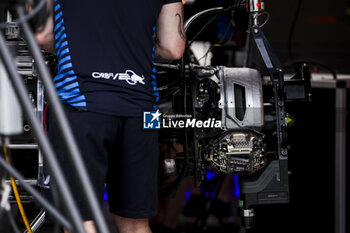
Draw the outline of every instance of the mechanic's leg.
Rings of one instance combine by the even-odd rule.
[[[122,216],[113,215],[117,225],[119,233],[151,233],[151,231],[149,225],[148,219],[135,219],[120,217]]]
[[[121,145],[115,147],[115,153],[110,153],[109,166],[106,183],[109,206],[110,211],[117,225],[119,233],[151,233],[149,225],[148,218],[157,215],[157,199],[158,185],[157,181],[158,169],[158,136],[157,131],[151,131],[143,130],[142,125],[143,119],[138,117],[130,118],[118,118],[123,127],[120,131],[119,137],[116,141]]]
[[[96,230],[94,222],[91,220],[89,221],[84,221],[83,224],[84,228],[86,232],[87,233],[97,233],[97,230]],[[66,230],[64,230],[65,233],[70,233]]]
[[[74,135],[77,140],[80,151],[86,168],[89,172],[89,177],[94,189],[96,195],[101,205],[105,188],[105,181],[108,165],[108,149],[109,145],[115,144],[115,139],[113,134],[110,129],[114,122],[114,118],[110,116],[89,112],[81,112],[69,106],[64,105],[65,112],[68,119]],[[76,204],[83,220],[83,225],[87,233],[96,233],[96,230],[86,202],[81,198],[82,194],[79,189],[75,175],[63,148],[62,140],[57,133],[58,129],[57,124],[51,115],[48,119],[48,134],[55,150],[55,153],[60,164],[64,172],[65,177],[69,185]]]

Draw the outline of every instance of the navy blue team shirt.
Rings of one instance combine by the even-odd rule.
[[[61,100],[80,110],[119,116],[142,116],[143,111],[157,109],[157,102],[159,98],[156,80],[156,70],[153,64],[155,48],[152,37],[156,27],[157,19],[163,4],[182,2],[180,0],[69,0],[55,0],[54,9],[54,24],[55,46],[58,59],[58,73],[54,78],[54,83]]]

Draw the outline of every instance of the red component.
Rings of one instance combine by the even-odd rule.
[[[48,133],[47,122],[47,118],[48,104],[45,106],[44,113],[44,117],[43,121],[44,127],[46,134]]]
[[[249,5],[247,3],[246,6],[247,10],[249,7]]]
[[[257,7],[261,8],[259,7],[261,7],[261,3],[259,1],[257,4]]]

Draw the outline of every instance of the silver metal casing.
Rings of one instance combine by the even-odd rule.
[[[241,129],[245,127],[259,129],[264,125],[264,110],[262,84],[262,78],[258,70],[247,68],[237,68],[219,67],[219,75],[220,97],[219,106],[222,110],[222,126],[224,130]]]
[[[23,127],[22,110],[14,90],[11,83],[8,75],[3,64],[0,59],[0,134],[8,136],[15,135],[19,134],[23,132]]]

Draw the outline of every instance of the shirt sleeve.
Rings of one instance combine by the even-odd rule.
[[[182,0],[163,0],[163,4],[166,4],[178,2],[182,2]]]

